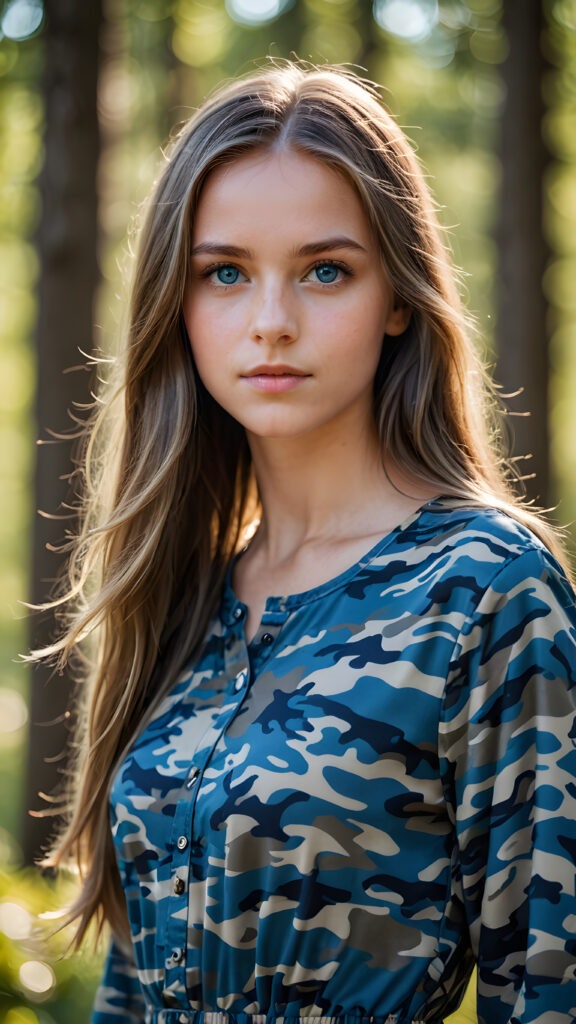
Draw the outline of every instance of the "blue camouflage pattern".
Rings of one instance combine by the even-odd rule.
[[[477,1012],[479,1024],[572,1024],[576,1019],[576,715],[576,618],[574,593],[550,553],[531,532],[500,511],[441,497],[427,504],[384,538],[351,569],[303,594],[268,599],[260,628],[249,646],[244,636],[245,606],[234,597],[229,581],[202,650],[157,708],[120,766],[111,790],[111,826],[134,942],[130,951],[113,941],[94,1009],[92,1024],[269,1024],[437,1024],[458,1006],[473,967],[478,962]]]

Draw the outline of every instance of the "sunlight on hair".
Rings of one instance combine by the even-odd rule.
[[[408,41],[415,42],[425,39],[431,31],[438,19],[438,5],[437,0],[375,0],[373,9],[375,19],[378,25],[386,31]]]
[[[226,0],[226,10],[233,19],[242,24],[256,25],[264,23],[275,18],[292,6],[291,0]]]
[[[2,18],[1,31],[7,37],[16,41],[20,41],[30,37],[39,29],[42,23],[44,13],[42,0],[13,0],[6,8]]]

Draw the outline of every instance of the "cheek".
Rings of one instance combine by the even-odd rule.
[[[201,376],[204,366],[210,366],[211,358],[218,346],[218,342],[222,337],[222,333],[218,328],[218,319],[211,311],[207,304],[197,300],[193,302],[190,298],[183,306],[183,316],[194,359]]]
[[[224,323],[223,304],[215,304],[204,301],[188,302],[183,304],[183,316],[196,369],[205,388],[218,404],[234,415],[234,409],[228,408],[228,400],[230,381],[230,372],[233,372],[233,347],[231,343],[229,327]]]
[[[190,341],[194,353],[206,350],[211,353],[216,348],[221,352],[232,346],[238,337],[241,320],[241,311],[237,308],[233,308],[232,303],[207,298],[185,302],[183,309],[184,319]]]
[[[381,289],[376,285],[368,283],[366,287],[357,289],[342,301],[336,304],[334,309],[330,311],[330,317],[340,334],[344,329],[349,333],[353,333],[357,340],[369,345],[373,343],[375,338],[383,339],[389,314],[390,303],[387,296],[382,294]]]
[[[350,316],[342,316],[333,318],[326,333],[328,338],[332,339],[336,350],[340,350],[342,357],[346,359],[360,370],[377,365],[380,358],[385,332],[385,317],[380,309],[364,307],[363,314],[359,316],[357,308]]]

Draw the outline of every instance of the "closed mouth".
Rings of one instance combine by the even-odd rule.
[[[287,366],[271,365],[273,366],[259,366],[241,375],[246,377],[259,376],[310,376],[310,375],[300,370]]]

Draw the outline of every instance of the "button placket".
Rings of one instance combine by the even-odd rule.
[[[278,602],[269,600],[262,616],[258,629],[248,648],[252,673],[255,678],[260,675],[268,661],[274,657],[274,647],[279,635],[290,615],[289,607],[278,607]]]
[[[176,808],[171,836],[172,846],[171,874],[168,893],[165,957],[167,980],[170,987],[185,985],[186,964],[189,968],[194,960],[194,950],[187,950],[187,934],[191,888],[195,884],[197,864],[203,856],[203,846],[195,841],[194,828],[196,805],[204,772],[214,751],[242,706],[250,685],[251,674],[259,672],[256,665],[270,658],[271,649],[288,614],[284,611],[266,616],[262,622],[255,646],[260,651],[248,649],[241,621],[244,615],[244,608],[237,604],[230,616],[228,629],[235,639],[230,648],[224,643],[224,658],[226,675],[230,681],[226,683],[228,698],[226,711],[213,723],[213,734],[208,745],[196,753],[195,758],[200,764],[191,765],[184,783],[183,795]]]
[[[243,631],[238,635],[238,630],[236,626],[233,631],[235,638],[232,644],[225,643],[226,653],[225,664],[228,677],[228,693],[236,694],[241,693],[250,676],[250,663],[249,654]],[[223,733],[229,723],[229,718],[221,723]],[[236,608],[240,613],[240,617],[244,614],[242,608]]]
[[[190,957],[195,955],[187,949],[187,933],[189,913],[190,887],[195,884],[195,861],[200,861],[204,854],[203,845],[195,841],[194,830],[195,811],[203,773],[218,742],[236,712],[235,708],[223,717],[211,745],[196,755],[202,760],[202,764],[191,765],[187,777],[184,781],[184,794],[177,805],[172,825],[171,838],[173,848],[166,933],[165,960],[166,979],[171,988],[185,986],[185,975],[186,965],[190,966]]]
[[[185,990],[185,977],[187,934],[187,913],[181,914],[182,908],[186,906],[189,898],[189,890],[191,843],[190,841],[193,809],[196,793],[191,798],[187,796],[181,799],[176,806],[172,830],[173,856],[172,854],[170,885],[167,895],[167,913],[165,943],[165,969],[171,986],[175,984]],[[196,780],[200,774],[199,767],[195,774]]]

